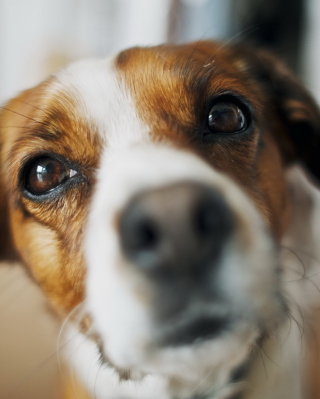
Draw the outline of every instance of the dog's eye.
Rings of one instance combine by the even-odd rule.
[[[52,190],[68,179],[76,175],[78,173],[74,170],[69,168],[59,160],[48,157],[41,157],[33,161],[28,168],[25,181],[27,190],[33,194],[38,195],[44,194]]]
[[[247,126],[247,121],[245,116],[243,112],[236,104],[229,102],[220,102],[213,105],[209,113],[207,122],[209,131],[212,133],[222,134],[225,133],[235,133],[244,130]]]

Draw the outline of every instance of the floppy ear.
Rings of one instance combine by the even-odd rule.
[[[315,101],[305,88],[291,72],[278,60],[272,55],[264,50],[257,53],[261,74],[260,79],[266,83],[266,91],[270,93],[272,102],[280,116],[280,120],[284,123],[285,131],[283,137],[276,137],[283,152],[285,159],[289,162],[301,162],[309,171],[314,178],[320,183],[320,111]]]
[[[16,260],[16,255],[13,246],[11,238],[11,234],[9,226],[9,219],[7,203],[7,189],[5,186],[5,175],[3,159],[3,143],[4,139],[3,135],[4,131],[3,125],[4,113],[0,106],[0,261],[7,260]]]
[[[0,261],[4,260],[8,260],[12,258],[12,248],[11,241],[9,236],[8,219],[6,203],[3,186],[0,182]]]
[[[11,187],[12,181],[11,176],[8,176],[7,165],[10,161],[8,157],[12,143],[19,140],[19,134],[21,129],[25,129],[29,120],[33,121],[33,114],[40,109],[37,105],[38,97],[38,91],[33,88],[21,92],[18,96],[2,106],[0,105],[0,260],[17,260],[19,257],[15,249],[11,234],[9,212],[9,205],[11,206],[13,187]],[[15,206],[13,201],[13,206]]]

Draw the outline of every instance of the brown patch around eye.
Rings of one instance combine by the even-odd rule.
[[[41,157],[33,161],[27,171],[26,176],[26,189],[33,194],[38,195],[44,194],[52,190],[58,186],[73,175],[76,173],[58,160],[48,157]]]

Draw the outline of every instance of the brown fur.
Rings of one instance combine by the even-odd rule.
[[[181,46],[162,46],[146,49],[132,49],[121,53],[118,57],[117,62],[125,82],[129,86],[141,118],[151,127],[151,131],[155,140],[166,140],[177,146],[185,146],[202,154],[213,167],[226,173],[240,183],[254,200],[271,227],[276,237],[280,237],[285,229],[289,213],[286,190],[283,178],[285,168],[299,150],[289,138],[291,125],[305,122],[315,127],[319,126],[319,117],[315,104],[300,85],[281,64],[268,54],[263,52],[254,53],[240,47],[224,47],[216,43],[202,42]],[[247,140],[217,138],[216,142],[210,145],[201,145],[199,129],[203,123],[203,111],[211,99],[225,93],[233,93],[241,96],[249,102],[252,109],[255,127],[254,135]],[[278,98],[277,90],[281,90],[283,86],[289,86],[290,92],[283,93],[283,98]],[[283,102],[275,107],[276,100]],[[279,114],[279,110],[286,115]]]
[[[100,144],[97,135],[89,135],[85,143],[83,139],[92,128],[76,111],[72,99],[59,92],[54,95],[46,93],[50,86],[49,81],[33,90],[27,91],[5,106],[1,121],[2,147],[1,155],[4,186],[4,192],[10,193],[8,204],[11,229],[15,247],[23,261],[47,294],[55,308],[61,313],[65,315],[83,299],[84,265],[82,247],[83,228],[85,221],[92,184],[94,184],[94,171],[98,164]],[[85,176],[77,191],[63,197],[63,201],[58,201],[54,204],[43,202],[32,202],[21,194],[18,175],[21,165],[34,156],[46,152],[51,152],[61,155],[75,164],[80,163]]]

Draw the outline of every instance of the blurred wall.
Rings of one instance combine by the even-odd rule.
[[[18,265],[6,265],[0,262],[0,399],[61,399],[63,376],[60,372],[59,361],[60,352],[56,349],[63,346],[63,341],[58,342],[59,331],[62,323],[50,312],[43,295],[40,291],[30,280]]]
[[[240,34],[242,41],[267,48],[274,52],[301,78],[320,104],[320,77],[319,73],[320,63],[320,0],[233,0],[232,5],[232,22],[230,32],[231,36]]]
[[[304,45],[301,54],[302,76],[307,86],[320,104],[320,28],[320,0],[308,0],[306,3],[306,19],[304,37]]]
[[[153,1],[143,0],[32,0],[0,0],[0,101],[9,98],[22,89],[36,84],[58,68],[75,59],[83,57],[105,56],[123,47],[131,46],[135,44],[150,44],[159,43],[166,40],[166,30],[170,0]]]
[[[178,42],[203,38],[228,36],[229,0],[86,0],[0,0],[0,103],[13,96],[20,91],[36,84],[50,74],[70,61],[83,57],[106,56],[127,47],[138,45],[152,45],[161,43],[170,39]]]

